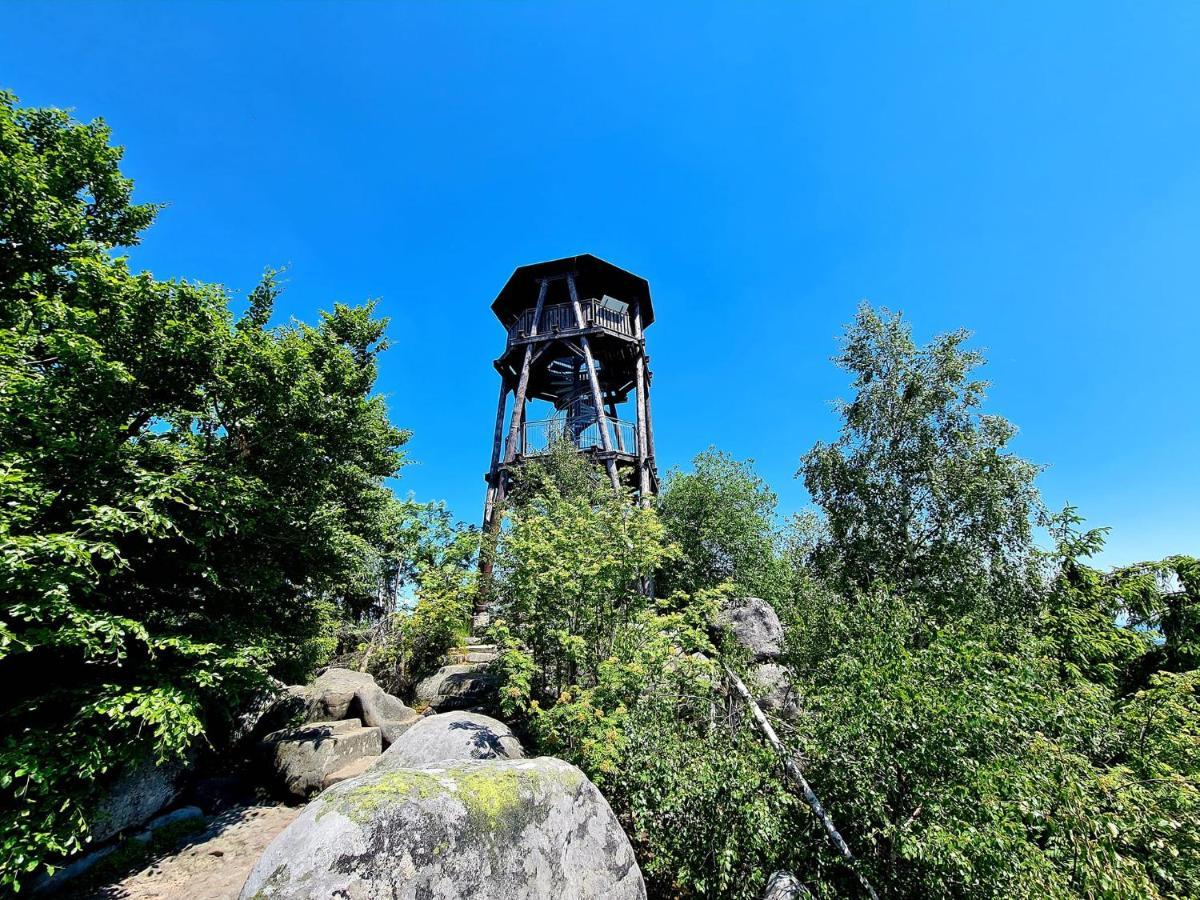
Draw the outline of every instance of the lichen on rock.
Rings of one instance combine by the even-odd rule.
[[[541,758],[529,760],[460,760],[421,769],[374,770],[328,789],[266,850],[243,889],[242,898],[319,896],[425,898],[511,897],[516,898],[643,898],[646,892],[630,846],[606,801],[581,771],[559,759]]]

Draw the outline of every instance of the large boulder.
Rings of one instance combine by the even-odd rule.
[[[153,758],[124,770],[106,787],[91,818],[91,839],[93,844],[98,844],[118,833],[142,824],[171,803],[181,794],[191,773],[190,761],[172,761],[157,765]]]
[[[425,716],[385,751],[379,763],[382,768],[416,768],[464,759],[519,759],[524,757],[522,746],[506,724],[482,714],[462,711]]]
[[[379,728],[385,747],[392,742],[420,717],[415,711],[377,685],[371,675],[342,668],[330,668],[311,684],[286,686],[267,714],[259,716],[258,734],[294,725],[359,718],[364,726]]]
[[[397,900],[465,900],[472,898],[504,898],[508,900],[621,900],[646,898],[645,888],[631,846],[605,799],[581,771],[559,759],[541,758],[530,760],[469,760],[426,769],[386,769],[379,767],[328,789],[267,847],[242,889],[242,899],[338,897],[348,900],[387,897]]]
[[[366,757],[378,757],[382,752],[381,729],[362,727],[357,719],[312,724],[272,733],[263,740],[277,788],[290,799],[302,800],[320,791],[330,775],[356,760]]]
[[[787,721],[794,722],[799,719],[801,712],[795,687],[790,669],[777,663],[760,663],[751,670],[755,698],[763,710],[776,715]]]
[[[479,664],[445,665],[434,674],[418,683],[415,689],[415,702],[425,705],[437,712],[466,709],[485,710],[495,706],[497,683],[496,677]]]
[[[716,618],[717,624],[728,629],[735,641],[746,649],[753,660],[759,662],[773,660],[779,656],[783,648],[784,632],[777,614],[769,604],[759,598],[750,597],[729,600],[723,605]]]

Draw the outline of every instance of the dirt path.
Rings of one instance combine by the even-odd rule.
[[[229,900],[237,897],[253,865],[271,840],[300,814],[301,807],[273,806],[249,806],[232,809],[214,818],[205,830],[190,837],[172,853],[158,856],[141,870],[94,890],[88,896],[105,900]]]

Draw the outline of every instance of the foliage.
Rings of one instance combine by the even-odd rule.
[[[677,550],[667,545],[655,512],[614,496],[606,479],[575,452],[527,469],[497,542],[498,620],[491,630],[500,647],[501,700],[506,716],[521,723],[540,752],[554,753],[579,764],[602,789],[625,824],[651,886],[660,893],[748,898],[763,888],[765,865],[796,830],[790,812],[796,800],[773,783],[768,757],[743,726],[729,727],[711,632],[712,619],[728,585],[652,600],[640,591],[646,572],[674,560]]]
[[[1042,508],[1034,483],[1038,467],[1004,450],[1016,429],[1001,417],[979,413],[986,384],[971,375],[984,362],[981,352],[962,348],[969,335],[963,330],[936,337],[928,346],[918,348],[900,315],[880,314],[864,304],[848,331],[836,362],[854,376],[855,398],[838,406],[843,418],[842,437],[832,444],[818,443],[804,458],[800,472],[810,493],[823,512],[828,537],[817,546],[812,560],[820,572],[847,593],[885,583],[923,601],[932,615],[955,614],[984,605],[993,607],[988,616],[1014,612],[1036,594],[1039,575],[1032,534]]]
[[[654,604],[642,593],[642,582],[673,552],[663,544],[663,529],[654,512],[615,495],[604,480],[576,478],[579,466],[566,459],[550,464],[562,466],[568,477],[562,480],[547,466],[531,463],[525,476],[525,489],[515,492],[519,503],[508,511],[508,526],[501,533],[496,553],[496,578],[502,600],[495,613],[516,634],[534,661],[529,700],[551,700],[576,685],[595,686],[603,664],[615,655],[621,641],[645,624],[647,614],[655,614]]]
[[[1158,638],[1157,646],[1142,666],[1179,672],[1192,670],[1200,666],[1200,559],[1183,555],[1175,555],[1156,562],[1144,562],[1116,569],[1106,579],[1107,585],[1119,595],[1123,612],[1127,614],[1131,626],[1145,630]]]
[[[833,650],[807,668],[800,665],[805,716],[800,729],[808,772],[877,886],[898,897],[1194,896],[1198,887],[1195,849],[1198,752],[1195,683],[1154,682],[1153,691],[1119,702],[1104,685],[1065,674],[1052,640],[1014,634],[1001,624],[983,630],[966,624],[927,633],[921,614],[896,596],[877,594],[832,604],[827,596],[813,596],[799,620],[811,633],[798,638],[796,646],[821,644]]]
[[[1074,509],[1047,516],[1032,484],[1037,468],[1003,451],[1012,426],[978,412],[983,386],[967,377],[983,357],[961,349],[961,331],[918,349],[900,319],[862,309],[839,361],[857,375],[855,400],[842,404],[844,435],[835,446],[818,445],[805,459],[803,474],[824,516],[818,524],[796,530],[789,559],[798,568],[789,605],[788,653],[804,703],[796,737],[808,772],[875,885],[894,897],[1191,897],[1200,893],[1197,849],[1200,748],[1194,656],[1195,562],[1184,556],[1101,574],[1083,562],[1103,545],[1103,530],[1082,531]],[[1055,547],[1041,552],[1032,541],[1036,522],[1047,524]],[[819,852],[800,869],[820,869],[830,854],[812,838],[804,845]]]
[[[1082,680],[1099,684],[1115,692],[1129,683],[1135,669],[1152,650],[1154,643],[1149,629],[1132,625],[1125,600],[1114,578],[1086,565],[1084,560],[1102,549],[1105,531],[1101,529],[1079,531],[1083,520],[1073,508],[1068,507],[1049,519],[1049,529],[1055,543],[1053,558],[1056,574],[1046,595],[1034,628],[1053,642],[1062,677],[1071,682]]]
[[[696,591],[730,583],[737,593],[777,601],[783,589],[783,571],[780,565],[775,528],[777,497],[753,470],[751,461],[741,462],[714,448],[695,456],[692,472],[672,471],[656,507],[669,539],[681,551],[665,563],[661,572],[662,590]]]
[[[245,314],[235,318],[222,288],[137,274],[114,249],[135,244],[157,208],[131,202],[132,183],[119,172],[121,153],[101,121],[81,125],[59,110],[18,108],[12,95],[0,95],[0,422],[0,669],[7,687],[0,716],[0,883],[10,888],[45,861],[77,851],[86,839],[88,801],[100,779],[148,753],[161,760],[182,754],[216,724],[229,701],[271,672],[290,679],[302,675],[331,648],[321,634],[335,614],[373,604],[398,511],[382,480],[398,472],[405,435],[388,424],[382,400],[371,395],[384,327],[369,307],[336,306],[315,326],[268,327],[278,286],[270,272],[251,295]]]
[[[395,600],[371,628],[369,642],[360,648],[361,656],[346,663],[369,671],[380,685],[392,693],[406,693],[413,683],[437,667],[446,651],[462,640],[468,630],[475,591],[477,554],[479,539],[477,530],[455,525],[443,503],[418,504],[410,500],[403,504],[406,512],[398,538],[397,569],[392,589]]]
[[[634,706],[623,731],[625,750],[620,764],[604,784],[605,795],[622,817],[636,851],[651,897],[760,898],[771,873],[779,868],[797,869],[808,858],[804,845],[810,813],[800,798],[783,786],[775,759],[745,718],[724,706],[719,697],[705,709],[657,694]]]

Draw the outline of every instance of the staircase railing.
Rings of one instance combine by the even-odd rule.
[[[631,455],[637,455],[637,429],[633,423],[606,416],[598,423],[594,418],[587,422],[569,424],[566,417],[559,416],[550,419],[528,422],[524,425],[520,452],[525,456],[535,456],[547,453],[556,441],[568,439],[572,445],[581,450],[602,449],[600,427],[607,428],[610,448]]]

